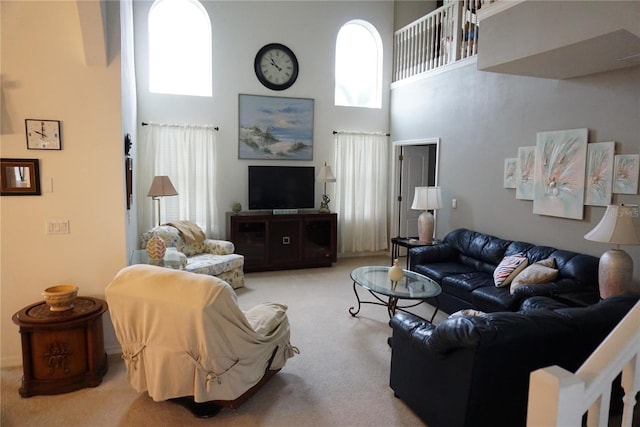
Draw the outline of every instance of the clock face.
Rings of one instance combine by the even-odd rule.
[[[27,147],[29,149],[38,149],[61,150],[60,121],[54,120],[48,120],[26,119],[25,122],[26,129]]]
[[[274,90],[283,90],[288,88],[296,81],[298,74],[298,62],[296,56],[288,47],[275,43],[264,46],[257,54],[254,63],[254,67],[257,77],[262,84],[267,87]]]

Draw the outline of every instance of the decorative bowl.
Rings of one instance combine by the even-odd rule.
[[[46,304],[49,305],[50,311],[65,311],[73,308],[73,303],[76,297],[77,297],[78,287],[74,285],[57,285],[45,289],[42,293],[44,297]]]

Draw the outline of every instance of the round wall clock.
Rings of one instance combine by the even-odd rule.
[[[299,69],[298,61],[294,53],[287,47],[278,43],[272,43],[264,46],[259,50],[255,58],[254,65],[254,70],[259,81],[266,87],[273,90],[283,90],[288,88],[293,85],[297,78]]]

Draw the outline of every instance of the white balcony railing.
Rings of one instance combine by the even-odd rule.
[[[497,0],[446,0],[443,6],[398,30],[394,33],[394,61],[393,82],[397,81],[447,65],[457,61],[477,54],[478,47],[479,27],[477,12],[480,8]]]
[[[610,425],[609,411],[612,383],[621,372],[621,384],[624,391],[623,412],[620,427],[631,427],[637,394],[640,390],[640,302],[638,302],[619,324],[577,371],[573,374],[557,366],[537,370],[531,374],[530,383],[527,426],[582,426],[582,418],[587,412],[587,427],[606,427]]]

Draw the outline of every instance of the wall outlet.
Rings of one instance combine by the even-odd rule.
[[[452,203],[451,205],[453,209],[456,209],[457,207],[457,199],[453,198],[455,199],[452,199]]]
[[[53,220],[51,219],[46,221],[46,234],[70,234],[69,224],[69,220]]]

